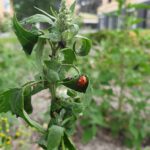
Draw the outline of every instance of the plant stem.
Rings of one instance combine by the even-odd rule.
[[[52,105],[55,103],[56,97],[56,85],[54,83],[50,85],[51,99],[50,112],[50,117],[52,120],[53,116],[53,111],[51,109]],[[49,128],[50,125],[51,119],[48,126]]]
[[[125,83],[124,81],[125,79],[125,64],[124,66],[125,60],[124,53],[125,52],[121,51],[122,50],[124,49],[121,47],[119,48],[121,49],[120,51],[120,66],[119,70],[120,70],[119,72],[120,76],[119,74],[120,86],[120,93],[119,100],[118,109],[121,113],[124,103],[124,93],[123,95]],[[124,0],[120,16],[121,16],[122,22],[122,30],[127,30],[127,25],[125,21],[126,11],[126,0]],[[124,39],[123,43],[126,43],[126,39]],[[127,37],[126,35],[125,37]]]
[[[51,95],[51,99],[53,102],[56,98],[56,85],[53,83],[50,87]]]
[[[62,146],[62,150],[65,150],[64,140],[62,138],[62,144],[61,142]]]
[[[124,100],[123,102],[124,96],[123,97],[124,87],[124,55],[121,51],[120,62],[120,73],[119,71],[120,77],[119,76],[120,84],[120,94],[119,99],[118,110],[121,111],[123,106]]]
[[[49,88],[49,89],[51,93],[51,99],[50,112],[50,116],[52,120],[53,117],[53,113],[51,109],[52,105],[55,103],[56,97],[56,83],[52,83]],[[57,48],[55,47],[51,44],[52,48],[51,46],[52,50],[52,52],[51,59],[54,60],[56,59],[56,54]],[[51,119],[48,126],[49,129],[51,123]]]

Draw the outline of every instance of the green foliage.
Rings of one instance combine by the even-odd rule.
[[[10,89],[8,88],[18,87],[21,83],[21,85],[26,82],[29,81],[30,78],[34,78],[33,77],[32,73],[36,71],[36,70],[35,66],[33,69],[35,55],[31,56],[30,58],[23,55],[23,51],[21,51],[21,48],[19,44],[13,34],[10,34],[9,37],[0,38],[0,48],[1,46],[0,53],[0,91],[4,91]],[[17,71],[16,69],[17,67]]]
[[[71,8],[67,8],[64,0],[63,0],[60,7],[58,15],[53,16],[49,14],[43,10],[36,8],[36,9],[44,14],[37,14],[25,19],[19,23],[15,15],[13,18],[13,27],[16,35],[23,49],[26,54],[30,55],[35,52],[38,72],[34,80],[26,83],[20,87],[9,89],[4,92],[0,93],[0,113],[4,113],[10,111],[15,115],[22,118],[29,126],[33,127],[43,135],[40,141],[38,141],[39,145],[45,149],[51,150],[64,149],[76,149],[69,138],[74,131],[75,123],[79,115],[85,107],[84,98],[82,98],[86,95],[66,95],[66,98],[62,97],[56,93],[57,88],[64,85],[68,88],[75,91],[80,92],[86,93],[86,90],[88,90],[89,79],[86,75],[82,75],[74,63],[77,59],[77,55],[85,56],[89,53],[91,46],[90,40],[84,37],[76,34],[78,34],[79,26],[73,22],[72,14],[74,10],[75,3],[72,4]],[[29,115],[33,111],[31,99],[32,95],[33,95],[39,92],[44,89],[48,89],[51,93],[50,112],[50,118],[48,128],[44,129],[39,123],[31,119]],[[43,22],[49,23],[49,27],[46,29],[36,28],[35,23],[40,23]],[[81,46],[77,52],[76,44],[79,39],[81,42]],[[67,79],[67,74],[71,74],[72,78],[69,82]],[[47,51],[43,47],[48,43],[50,47]],[[25,27],[31,24],[31,29],[26,29]],[[73,68],[75,70],[76,76],[70,70]]]
[[[10,150],[12,149],[12,145],[13,141],[17,139],[18,141],[18,138],[22,138],[24,136],[22,131],[21,130],[22,127],[20,126],[21,127],[17,127],[18,121],[11,113],[1,113],[0,116],[0,149],[5,149]]]
[[[81,43],[81,45],[79,49],[78,48],[76,53],[80,56],[86,56],[89,52],[91,48],[91,44],[89,39],[81,36],[77,36],[77,37]],[[76,46],[77,42],[75,42],[73,47],[74,51],[76,50]]]
[[[67,134],[64,134],[64,144],[65,144],[67,149],[70,150],[76,150],[75,146],[74,145],[71,140],[71,138],[70,140]]]
[[[17,34],[18,39],[20,42],[23,48],[23,50],[27,53],[25,54],[29,54],[29,56],[32,52],[32,50],[34,46],[37,42],[38,38],[38,34],[34,34],[34,33],[28,31],[21,26],[18,22],[16,16],[14,16],[13,21],[13,27],[15,30],[16,36]],[[34,17],[36,17],[35,15]]]
[[[10,135],[10,125],[8,120],[6,116],[5,118],[2,114],[0,120],[0,148],[4,148],[9,149],[11,144],[12,137]]]
[[[46,23],[53,24],[53,21],[48,17],[44,15],[40,14],[36,14],[34,15],[24,19],[23,20],[22,22],[25,24],[25,23],[30,24],[38,23],[41,22]]]
[[[150,6],[146,4],[142,3],[138,3],[140,4],[130,4],[126,7],[129,8],[142,9],[150,9]]]
[[[102,129],[110,130],[113,136],[122,138],[122,143],[126,144],[130,148],[140,149],[146,140],[149,139],[150,132],[149,111],[149,70],[149,60],[150,58],[147,49],[149,49],[149,36],[145,30],[145,32],[138,30],[133,31],[129,30],[133,24],[137,24],[143,21],[143,20],[133,16],[134,15],[127,12],[132,8],[137,9],[149,9],[149,6],[144,4],[130,4],[126,5],[126,1],[118,0],[119,6],[117,15],[121,18],[122,23],[119,30],[115,31],[103,31],[89,35],[89,37],[92,37],[93,45],[94,49],[91,57],[86,59],[86,62],[92,62],[83,66],[84,63],[81,59],[82,69],[88,72],[92,69],[91,79],[93,87],[93,101],[87,111],[85,111],[83,119],[81,120],[81,124],[84,128],[83,139],[84,142],[87,142],[96,136],[96,131],[99,127]]]
[[[11,22],[9,17],[7,17],[3,18],[0,22],[0,34],[2,32],[3,33],[7,32],[11,30]]]
[[[149,69],[149,60],[150,58],[147,50],[149,47],[140,41],[146,36],[144,30],[143,32],[139,30],[133,31],[128,30],[120,31],[106,31],[90,34],[89,37],[92,37],[93,45],[93,52],[91,57],[79,61],[79,66],[82,65],[82,71],[89,72],[92,70],[92,74],[90,74],[91,81],[93,86],[93,101],[85,112],[81,121],[81,125],[84,127],[83,140],[86,142],[96,136],[96,131],[99,127],[103,129],[111,130],[112,135],[116,136],[123,137],[123,143],[130,147],[134,147],[138,150],[147,138],[148,139],[150,134],[149,113],[149,89],[150,91],[148,79],[150,74]],[[90,62],[88,64],[84,62]]]
[[[47,141],[48,145],[48,147],[47,145],[48,149],[49,150],[58,149],[59,146],[64,133],[64,129],[62,127],[56,126],[51,126],[53,127],[49,128],[49,129],[48,133],[49,131],[48,136],[48,143]]]
[[[63,4],[58,14],[53,11],[53,16],[37,7],[36,9],[43,14],[34,15],[19,22],[14,16],[13,22],[16,34],[26,54],[32,54],[31,59],[24,57],[20,51],[16,51],[19,47],[14,38],[0,39],[1,46],[0,53],[0,87],[4,92],[0,94],[0,112],[5,112],[10,111],[18,117],[23,118],[30,126],[35,128],[41,132],[42,136],[38,143],[43,149],[60,149],[75,150],[76,148],[69,137],[74,133],[75,123],[82,111],[88,106],[81,120],[81,124],[84,128],[83,141],[87,142],[95,136],[99,128],[106,129],[111,132],[113,136],[121,137],[123,143],[133,148],[140,149],[142,144],[148,139],[150,134],[149,109],[149,77],[150,73],[149,68],[149,61],[150,59],[148,49],[150,45],[148,31],[141,31],[139,30],[131,31],[127,29],[114,31],[104,31],[88,35],[92,38],[93,48],[90,57],[86,57],[91,47],[91,43],[89,39],[77,34],[79,28],[71,17],[74,9],[75,3],[67,10],[63,2]],[[51,103],[49,112],[50,120],[47,129],[43,129],[42,125],[30,119],[29,114],[33,112],[31,96],[39,92],[44,89],[49,89],[51,93]],[[141,21],[128,15],[124,27],[128,27]],[[60,86],[67,88],[67,92],[64,98],[56,92],[56,88],[58,92]],[[44,23],[48,23],[48,28],[43,30],[35,26],[36,23]],[[87,83],[81,88],[79,82],[82,76],[86,77]],[[34,80],[23,85],[29,78],[33,78],[30,74],[34,72],[37,74]],[[124,3],[120,0],[120,15]],[[92,93],[89,85],[89,77],[93,88]],[[31,69],[32,64],[37,62],[36,67]],[[129,8],[134,7],[138,8],[144,6],[136,6],[130,5]],[[93,98],[93,102],[89,105],[89,99]],[[25,26],[31,26],[31,29],[26,29]],[[13,46],[8,44],[12,42],[16,43]],[[19,67],[16,72],[14,67]],[[6,83],[12,88],[6,87]],[[76,66],[77,63],[81,71]],[[80,56],[85,56],[84,59]],[[46,45],[49,44],[50,48]]]
[[[44,132],[46,131],[36,122],[30,119],[30,118],[27,114],[27,113],[31,113],[32,109],[31,103],[31,96],[31,92],[27,93],[26,93],[25,89],[26,89],[26,87],[24,88],[17,88],[11,89],[7,91],[0,94],[0,113],[6,112],[10,111],[18,117],[18,116],[23,118],[30,126],[34,127],[38,130],[43,133]],[[25,109],[25,108],[27,108],[29,109],[26,109],[26,112]],[[26,102],[27,100],[27,104]],[[30,110],[29,107],[30,108],[31,108]],[[29,84],[28,85],[29,87]]]

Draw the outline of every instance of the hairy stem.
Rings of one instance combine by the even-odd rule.
[[[51,95],[51,99],[53,102],[56,98],[56,85],[53,83],[50,87]]]
[[[51,99],[50,112],[50,117],[51,119],[49,123],[48,128],[49,128],[51,124],[51,120],[54,118],[53,113],[51,109],[52,105],[55,103],[56,99],[56,83],[52,83],[49,88],[49,89],[51,93]],[[58,49],[56,47],[55,48],[51,42],[52,53],[51,58],[53,60],[57,59],[56,58],[56,52]]]

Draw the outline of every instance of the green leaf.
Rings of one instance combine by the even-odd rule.
[[[42,60],[43,52],[45,41],[45,39],[40,38],[39,37],[38,42],[34,50],[35,50],[36,54],[36,58],[38,66],[41,68],[42,68]]]
[[[88,38],[81,36],[78,35],[77,37],[76,35],[77,41],[74,42],[73,49],[76,53],[77,54],[80,56],[84,56],[88,55],[89,51],[90,53],[91,46],[91,42]],[[77,48],[76,49],[77,46],[76,45],[80,46]]]
[[[23,95],[24,93],[24,107],[25,111],[29,114],[32,113],[33,110],[31,102],[31,94],[32,90],[30,86],[26,88],[25,89]]]
[[[42,136],[38,142],[37,142],[39,146],[43,148],[45,150],[47,149],[47,144],[46,135]]]
[[[73,38],[74,34],[74,33],[70,31],[72,30],[67,29],[69,30],[65,30],[62,34],[62,37],[63,41],[68,41]]]
[[[76,102],[72,102],[64,101],[61,103],[61,106],[65,108],[66,109],[72,109],[73,114],[76,116],[78,115],[83,111],[84,107],[81,103]],[[71,125],[73,121],[72,122],[72,118],[74,120],[75,119],[76,121],[76,117],[74,118],[74,117],[69,119],[71,119]],[[68,113],[69,117],[71,116],[70,113],[71,113],[69,110],[69,115]]]
[[[22,116],[22,110],[23,106],[22,99],[22,89],[16,88],[14,89],[12,89],[5,92],[0,95],[0,113],[5,112],[11,111],[14,115],[15,114],[19,116]]]
[[[77,36],[77,34],[79,30],[79,26],[76,24],[74,24],[70,26],[68,30],[66,30],[62,33],[62,37],[64,41],[68,41],[72,39],[76,34]]]
[[[128,4],[127,8],[131,8],[140,9],[150,9],[150,5],[142,3],[138,4]]]
[[[41,79],[38,79],[37,82],[40,82],[40,83],[35,84],[32,88],[32,95],[36,94],[37,93],[43,90],[48,88],[48,85],[47,85],[48,83],[47,82],[44,82],[44,81],[42,82]],[[41,81],[41,82],[40,81]]]
[[[77,24],[73,24],[70,28],[70,30],[73,34],[74,36],[78,33],[79,29],[79,26]]]
[[[67,91],[67,95],[73,98],[74,98],[78,95],[77,94],[75,91],[71,90],[68,89]]]
[[[74,64],[72,63],[76,60],[76,56],[73,50],[69,48],[66,48],[61,51],[62,52],[64,56],[64,60],[63,63],[68,64]]]
[[[27,18],[23,19],[22,23],[29,23],[30,24],[42,22],[44,23],[48,23],[52,25],[55,23],[51,20],[52,19],[46,16],[47,15],[40,14],[36,14]]]
[[[135,124],[136,124],[136,119],[135,121],[134,116],[132,116],[129,122],[129,130],[133,136],[135,138],[133,139],[138,139],[139,133],[139,128],[138,130]]]
[[[83,137],[82,137],[84,142],[87,143],[95,137],[97,132],[97,128],[94,124],[93,126],[89,128],[86,130],[84,130]]]
[[[30,55],[32,52],[34,46],[37,42],[38,38],[38,34],[34,34],[31,32],[22,27],[20,23],[18,21],[15,15],[14,14],[13,21],[13,27],[16,35],[23,48],[23,49],[25,52],[25,53]]]
[[[48,141],[46,142],[48,142],[47,146],[47,150],[53,150],[58,148],[60,144],[62,138],[64,134],[64,128],[63,128],[59,126],[54,125],[50,127],[48,131]]]
[[[80,86],[78,83],[78,82],[80,78],[81,77],[83,76],[76,76],[72,78],[68,78],[64,79],[62,84],[67,87],[71,89],[76,91],[85,93],[89,83],[89,80],[87,76],[85,76],[87,81],[85,85],[84,86]]]
[[[45,60],[44,62],[47,68],[54,70],[57,72],[59,69],[61,65],[58,61],[54,60]]]
[[[118,9],[119,13],[121,13],[123,5],[124,5],[125,1],[123,0],[117,0],[118,4]]]
[[[49,83],[53,83],[59,81],[60,80],[59,76],[57,72],[51,69],[49,69],[47,73],[46,78],[49,82]]]
[[[133,16],[130,17],[128,17],[128,24],[131,25],[137,24],[142,22],[144,20],[140,18],[133,18]]]
[[[57,18],[58,14],[58,12],[52,9],[54,8],[50,7],[50,11],[53,16]]]
[[[60,67],[60,65],[57,61],[53,60],[49,61],[44,61],[44,62],[46,66],[44,73],[46,80],[48,80],[49,83],[53,83],[58,81],[59,80],[60,80],[59,76],[58,71]]]
[[[5,112],[11,111],[14,114],[24,119],[30,126],[35,128],[39,131],[43,133],[45,133],[45,131],[41,125],[34,121],[30,119],[30,118],[24,109],[24,104],[27,105],[28,101],[26,104],[24,97],[23,92],[24,94],[24,90],[21,88],[14,88],[16,89],[11,89],[5,92],[0,94],[0,113]]]
[[[15,88],[17,89],[12,89],[0,94],[0,113],[5,112],[5,113],[12,110],[13,103],[15,99],[18,100],[16,97],[18,97],[19,99],[20,95],[19,97],[20,89]],[[13,111],[12,113],[14,113]]]
[[[58,61],[54,60],[50,60],[50,61],[47,60],[45,61],[44,62],[46,66],[48,71],[50,68],[50,70],[54,70],[58,75],[60,79],[64,79],[65,75],[65,71],[64,68],[62,68],[60,63]]]
[[[70,9],[71,13],[74,13],[76,4],[76,0],[71,4]]]
[[[76,149],[73,143],[66,133],[64,133],[64,143],[66,148],[68,148],[68,150],[76,150]]]
[[[56,42],[60,42],[61,40],[61,34],[59,30],[57,29],[59,28],[53,28],[51,31],[51,33],[49,33],[48,37],[51,41]]]
[[[43,10],[37,7],[33,7],[44,14],[50,18],[55,20],[57,19],[53,16],[49,14]]]

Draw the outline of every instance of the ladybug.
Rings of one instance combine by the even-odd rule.
[[[85,87],[88,83],[88,80],[86,76],[82,75],[83,76],[80,76],[77,82],[77,86],[81,87]]]
[[[82,75],[80,76],[76,76],[71,78],[71,77],[64,79],[63,82],[64,82],[63,85],[73,90],[80,92],[85,93],[89,83],[89,80],[87,76],[86,75]]]

